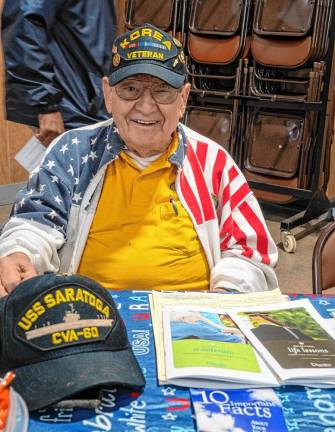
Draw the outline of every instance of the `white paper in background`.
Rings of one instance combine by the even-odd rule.
[[[32,171],[40,164],[45,154],[46,148],[36,137],[37,136],[32,136],[20,150],[15,156],[15,160],[25,169],[30,173]]]

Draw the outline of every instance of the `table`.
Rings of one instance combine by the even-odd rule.
[[[147,384],[142,393],[135,391],[123,389],[115,389],[104,391],[101,408],[94,410],[66,409],[57,409],[41,410],[30,415],[29,432],[103,432],[107,431],[118,432],[195,432],[195,424],[193,419],[188,390],[171,386],[157,386],[154,345],[148,298],[148,292],[138,291],[126,291],[124,292],[113,292],[112,295],[118,305],[120,313],[126,324],[130,343],[146,377]],[[335,389],[316,389],[294,386],[286,386],[275,390],[281,400],[288,431],[307,432],[335,432]],[[335,318],[335,297],[327,296],[307,296],[324,318]],[[291,298],[301,298],[301,295],[292,295]]]

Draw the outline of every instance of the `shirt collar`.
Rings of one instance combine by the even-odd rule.
[[[108,160],[114,159],[118,156],[120,152],[127,149],[119,134],[117,129],[114,124],[111,124],[108,129],[106,140],[106,150],[109,154]],[[176,148],[172,150],[172,152],[168,158],[170,162],[180,168],[183,166],[183,162],[186,154],[187,144],[187,138],[181,124],[179,123],[176,130],[178,141]]]

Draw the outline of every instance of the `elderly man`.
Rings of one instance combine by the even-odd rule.
[[[267,229],[258,204],[237,166],[222,147],[179,123],[185,111],[190,86],[186,81],[185,59],[180,43],[164,32],[148,24],[116,38],[112,52],[112,70],[110,76],[103,79],[106,108],[113,118],[93,125],[69,131],[54,141],[41,165],[31,174],[27,187],[18,194],[11,218],[4,228],[0,240],[0,261],[1,295],[8,293],[22,280],[44,271],[77,272],[95,279],[109,289],[144,289],[173,290],[220,289],[246,292],[277,288],[277,281],[273,268],[277,259],[276,247]]]

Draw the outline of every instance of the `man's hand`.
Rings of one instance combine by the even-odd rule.
[[[28,256],[23,253],[16,252],[12,254],[5,257],[0,258],[0,297],[2,297],[13,291],[16,286],[22,281],[30,278],[37,275],[36,271]]]
[[[52,140],[65,131],[64,129],[64,125],[62,116],[60,112],[53,112],[51,113],[43,114],[39,114],[38,118],[39,120],[39,128],[37,134],[36,132],[36,136],[46,147],[50,144]]]

